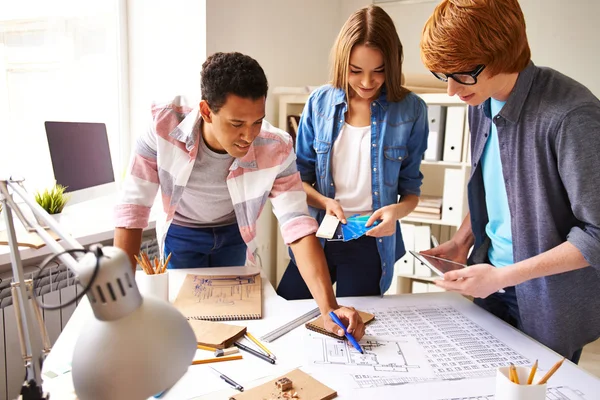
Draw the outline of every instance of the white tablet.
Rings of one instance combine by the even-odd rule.
[[[459,263],[453,261],[438,257],[429,255],[421,254],[410,250],[408,251],[424,265],[429,268],[439,276],[443,276],[447,272],[460,269],[467,267],[467,265]]]

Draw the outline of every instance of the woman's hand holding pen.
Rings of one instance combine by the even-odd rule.
[[[352,307],[342,307],[332,310],[344,324],[347,328],[347,331],[352,334],[358,342],[365,334],[365,326],[358,312]],[[341,337],[344,337],[344,331],[329,317],[328,313],[322,313],[325,328],[329,331]]]
[[[335,216],[336,217],[344,224],[346,224],[346,219],[342,208],[340,204],[337,200],[328,198],[326,201],[325,206],[326,214]]]

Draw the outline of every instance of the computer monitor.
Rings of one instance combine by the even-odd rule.
[[[106,128],[105,123],[73,122],[66,122],[46,121],[45,126],[50,153],[56,182],[66,187],[66,192],[71,195],[68,205],[115,193],[117,189],[115,181]]]

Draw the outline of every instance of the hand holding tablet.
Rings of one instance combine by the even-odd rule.
[[[417,260],[430,269],[439,276],[443,277],[445,273],[450,271],[462,269],[468,267],[467,265],[459,263],[446,259],[440,257],[423,254],[419,253],[409,250],[409,251]],[[497,293],[503,293],[505,292],[502,288]]]

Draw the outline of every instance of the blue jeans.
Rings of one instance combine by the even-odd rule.
[[[485,298],[475,298],[474,303],[489,312],[518,329],[522,330],[521,320],[517,300],[515,286],[505,288],[505,293],[494,293]],[[568,357],[573,363],[578,364],[583,349],[579,349],[570,357]]]
[[[237,224],[213,228],[190,228],[171,224],[166,236],[164,250],[165,255],[171,254],[168,269],[211,267],[238,266],[245,266],[247,246],[242,238]]]
[[[336,297],[380,295],[381,263],[376,243],[376,238],[364,236],[357,239],[346,242],[336,241],[330,241],[326,242],[324,250],[332,283],[336,283]],[[279,295],[288,300],[311,299],[311,294],[294,261],[290,262],[276,291]]]

